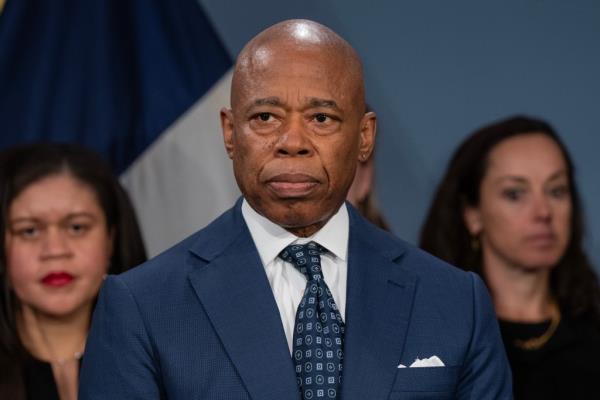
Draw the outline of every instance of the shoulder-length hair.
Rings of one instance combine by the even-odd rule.
[[[574,318],[589,314],[597,319],[600,314],[600,290],[597,278],[582,245],[584,230],[584,220],[580,197],[574,177],[575,172],[573,164],[565,146],[552,126],[545,121],[523,116],[515,116],[481,128],[469,136],[458,148],[451,159],[444,176],[438,187],[421,232],[420,245],[423,249],[452,264],[479,274],[484,278],[481,253],[477,246],[472,246],[472,238],[464,222],[463,213],[466,206],[478,206],[480,199],[480,187],[487,170],[489,155],[493,148],[506,139],[517,136],[535,133],[543,134],[555,142],[559,148],[567,165],[567,174],[570,187],[572,208],[571,225],[571,237],[565,253],[550,273],[550,290],[557,300],[560,308]]]
[[[113,252],[108,273],[120,273],[146,260],[146,254],[141,234],[132,205],[127,194],[109,167],[99,155],[90,150],[74,144],[59,144],[42,143],[19,146],[0,152],[0,368],[3,372],[0,378],[0,392],[6,390],[6,384],[13,390],[21,390],[18,385],[7,382],[4,374],[12,371],[13,376],[18,379],[23,353],[23,347],[18,335],[16,324],[16,315],[19,303],[9,284],[5,250],[5,239],[9,209],[14,199],[31,184],[49,176],[66,173],[90,187],[94,193],[107,221],[107,226],[114,236]]]

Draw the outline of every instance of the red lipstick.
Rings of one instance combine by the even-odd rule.
[[[45,285],[55,287],[61,287],[67,285],[72,282],[74,278],[72,275],[65,272],[54,272],[48,274],[42,278],[41,282]]]

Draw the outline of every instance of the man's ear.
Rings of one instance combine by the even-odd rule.
[[[234,124],[232,109],[222,108],[220,112],[220,117],[223,136],[224,143],[226,151],[230,159],[233,159],[234,149],[234,138],[233,140]]]
[[[377,121],[376,123],[376,114],[373,112],[368,112],[364,114],[361,120],[360,133],[359,151],[358,156],[359,161],[363,162],[367,160],[371,155],[373,151],[375,143]]]
[[[473,206],[465,206],[463,210],[463,219],[467,229],[471,236],[477,236],[482,232],[483,226],[481,219],[481,214],[478,208]]]

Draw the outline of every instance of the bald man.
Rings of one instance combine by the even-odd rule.
[[[361,62],[349,44],[329,29],[312,21],[292,20],[273,25],[250,41],[237,58],[232,84],[231,109],[221,110],[224,143],[243,196],[233,208],[202,230],[147,263],[123,275],[108,277],[99,297],[81,371],[80,399],[252,399],[256,400],[365,399],[510,399],[510,373],[485,285],[475,275],[455,269],[369,224],[344,200],[354,177],[357,161],[369,158],[373,148],[377,117],[366,110]]]

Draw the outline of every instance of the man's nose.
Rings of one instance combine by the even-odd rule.
[[[285,126],[285,130],[283,130],[281,135],[277,144],[277,153],[282,156],[307,156],[311,155],[313,151],[312,144],[308,137],[309,133],[301,118],[297,117],[290,120],[290,122]]]

